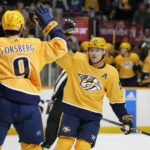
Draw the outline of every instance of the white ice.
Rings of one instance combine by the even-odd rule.
[[[122,134],[99,134],[99,136],[98,136],[95,148],[91,149],[94,150],[150,150],[150,137],[145,135],[139,134],[124,135]],[[21,150],[20,146],[18,142],[18,138],[17,136],[13,136],[9,135],[11,136],[7,136],[4,143],[3,148],[2,150]],[[54,148],[52,147],[50,150],[51,150]]]

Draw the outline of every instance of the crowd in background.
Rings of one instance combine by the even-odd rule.
[[[118,43],[112,44],[112,49],[106,57],[110,55],[111,58],[107,57],[109,63],[110,61],[109,59],[113,60],[112,64],[120,71],[117,63],[116,58],[123,56],[121,48],[121,43],[125,43],[131,47],[126,47],[130,56],[132,52],[138,55],[133,57],[134,64],[132,65],[129,63],[133,61],[128,59],[128,64],[126,64],[126,68],[131,67],[135,75],[137,83],[132,86],[150,86],[149,76],[150,68],[150,26],[150,0],[52,0],[32,0],[28,1],[12,0],[1,0],[0,3],[0,21],[3,14],[5,10],[12,9],[16,9],[20,11],[23,15],[25,19],[25,29],[22,37],[36,37],[42,40],[48,40],[49,38],[39,32],[40,28],[35,24],[34,19],[34,15],[33,11],[37,4],[43,4],[47,6],[53,13],[56,19],[61,27],[61,19],[67,17],[85,17],[94,18],[99,21],[117,20],[118,21],[122,20],[131,22],[134,28],[134,24],[142,23],[143,27],[143,35],[140,37],[135,37],[135,43],[133,44],[128,37],[124,37],[122,41]],[[73,35],[69,40],[70,49],[73,51],[83,51],[83,47],[82,45],[84,41],[80,41]],[[41,75],[42,77],[42,84],[46,86],[47,79],[45,82],[45,78],[47,78],[48,67],[47,66]],[[57,74],[52,75],[57,78],[60,72],[58,67],[54,62],[51,67],[57,69]],[[4,36],[0,22],[0,37]],[[89,32],[89,41],[92,36]],[[139,57],[139,59],[135,61],[135,57]],[[55,79],[51,84],[52,86],[55,82]],[[129,86],[131,85],[122,85],[125,86]]]

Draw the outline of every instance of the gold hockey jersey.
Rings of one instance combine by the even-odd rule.
[[[150,56],[147,56],[144,61],[143,67],[142,70],[143,73],[148,73],[148,78],[143,80],[142,79],[142,84],[146,83],[150,83]]]
[[[124,103],[123,94],[123,92],[119,82],[119,77],[117,69],[112,66],[108,64],[104,64],[104,66],[100,68],[95,68],[89,64],[89,58],[87,54],[85,54],[77,52],[76,54],[67,54],[58,60],[56,61],[58,65],[66,70],[67,74],[67,81],[66,85],[64,89],[63,104],[66,104],[66,108],[63,109],[64,112],[70,110],[70,112],[78,113],[78,109],[83,109],[89,112],[102,114],[103,100],[105,93],[109,99],[110,103],[114,104],[117,103]]]
[[[103,62],[109,64],[113,64],[114,58],[113,56],[105,56],[103,60]]]
[[[121,79],[131,78],[131,77],[135,76],[135,73],[133,69],[134,65],[141,64],[139,57],[136,53],[132,53],[132,51],[128,57],[124,57],[121,55],[116,56],[114,60],[115,65],[118,70],[119,70],[119,74]]]
[[[60,38],[55,38],[48,42],[43,42],[38,39],[34,38],[0,38],[0,47],[2,51],[0,54],[0,94],[4,94],[2,96],[6,98],[14,101],[19,102],[36,105],[39,103],[40,97],[41,83],[40,78],[40,74],[39,74],[44,65],[48,63],[51,63],[61,57],[66,53],[67,50],[66,41]]]

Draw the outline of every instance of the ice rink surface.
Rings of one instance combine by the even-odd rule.
[[[150,150],[150,136],[148,136],[140,134],[133,134],[129,135],[117,134],[99,134],[99,136],[98,136],[95,148],[91,149],[94,150]],[[20,146],[18,142],[18,137],[16,136],[7,136],[4,143],[3,148],[2,150],[21,150]],[[51,150],[54,148],[52,147],[50,150]]]

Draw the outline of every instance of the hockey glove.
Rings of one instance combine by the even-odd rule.
[[[132,122],[132,117],[133,119],[132,115],[124,115],[123,117],[122,115],[121,122],[123,123],[123,127],[121,129],[124,133],[126,135],[131,133],[132,132],[131,128],[133,127]]]
[[[75,30],[76,24],[73,20],[69,19],[65,19],[65,21],[63,25],[62,30],[63,34],[67,37],[71,36],[72,34]]]
[[[52,30],[55,31],[53,30],[57,30],[59,29],[58,24],[55,20],[54,22],[54,18],[52,14],[48,8],[42,5],[40,5],[36,7],[34,11],[36,15],[37,16],[33,19],[37,20],[34,22],[39,23],[40,27],[42,28],[44,33],[47,34]]]

